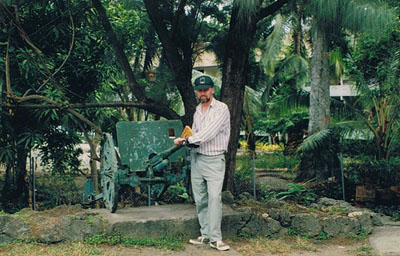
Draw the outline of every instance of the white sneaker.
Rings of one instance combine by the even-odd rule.
[[[229,246],[225,244],[221,241],[217,241],[215,242],[210,242],[210,245],[211,247],[220,251],[226,251],[230,249],[230,246]]]
[[[199,245],[204,244],[209,242],[209,239],[201,236],[196,239],[191,239],[188,241],[192,244]]]

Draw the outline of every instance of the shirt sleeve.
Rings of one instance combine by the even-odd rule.
[[[211,140],[216,137],[218,133],[219,133],[226,128],[228,122],[230,122],[230,116],[229,111],[226,105],[224,104],[223,104],[213,111],[213,113],[208,113],[212,115],[211,116],[209,121],[206,126],[202,128],[199,132],[194,134],[193,136],[188,139],[189,143],[194,144],[198,144],[198,145],[208,141]]]

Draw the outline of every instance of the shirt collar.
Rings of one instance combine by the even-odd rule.
[[[210,107],[216,107],[214,106],[218,103],[216,103],[217,100],[213,97],[210,104]],[[197,109],[201,109],[202,103],[201,103],[197,105]]]

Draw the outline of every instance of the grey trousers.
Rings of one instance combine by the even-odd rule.
[[[225,157],[223,154],[215,156],[208,156],[192,152],[191,171],[191,179],[194,198],[200,226],[200,232],[202,237],[209,238],[211,242],[218,241],[222,241],[221,227],[222,211],[222,204],[221,195],[225,171]]]

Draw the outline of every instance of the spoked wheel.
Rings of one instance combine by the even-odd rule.
[[[103,200],[106,208],[110,210],[112,214],[116,211],[118,203],[118,194],[119,190],[118,177],[118,162],[114,146],[113,137],[109,134],[105,134],[101,153],[101,185],[103,196]]]

